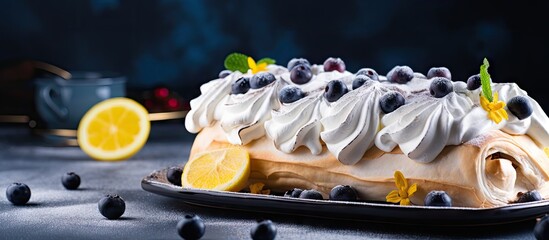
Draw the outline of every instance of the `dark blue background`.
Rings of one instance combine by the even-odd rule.
[[[549,108],[549,99],[544,99],[544,89],[539,87],[549,80],[546,68],[549,56],[547,32],[549,28],[548,1],[414,1],[397,0],[383,1],[273,1],[123,0],[0,0],[0,60],[23,58],[41,60],[72,71],[83,70],[116,71],[129,76],[128,88],[143,89],[164,85],[181,92],[189,99],[198,95],[198,86],[204,82],[214,78],[223,67],[224,56],[232,52],[241,52],[257,58],[272,57],[284,66],[291,57],[304,57],[315,63],[321,63],[329,56],[341,57],[346,63],[348,70],[355,71],[362,67],[372,67],[383,75],[395,65],[408,65],[416,71],[426,73],[431,66],[447,66],[451,70],[455,80],[464,80],[478,71],[482,58],[487,57],[491,63],[490,73],[496,82],[516,82],[545,106]]]

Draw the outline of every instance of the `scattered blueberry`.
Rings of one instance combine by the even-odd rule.
[[[252,77],[249,82],[252,89],[258,89],[264,87],[268,85],[276,80],[275,76],[271,73],[267,72],[261,72],[259,73],[258,73],[253,76]]]
[[[391,82],[402,84],[404,84],[410,81],[414,77],[414,73],[412,69],[408,66],[395,66],[394,68],[389,71],[387,75],[387,79]]]
[[[325,72],[334,71],[344,72],[346,68],[344,61],[342,59],[338,58],[328,57],[330,58],[326,59],[323,65],[324,66],[324,70]]]
[[[22,205],[26,204],[29,200],[31,196],[31,191],[29,187],[26,184],[22,183],[11,183],[6,190],[6,196],[9,201],[13,204],[16,205]]]
[[[218,76],[220,78],[224,78],[231,74],[233,72],[229,70],[224,70],[220,72]]]
[[[362,86],[365,83],[370,80],[373,80],[368,77],[369,76],[363,75],[357,75],[353,81],[352,84],[352,88],[353,90],[358,88]]]
[[[431,95],[436,98],[441,98],[445,96],[451,92],[453,92],[453,86],[452,81],[446,78],[442,77],[436,77],[431,80],[431,82],[429,90]]]
[[[477,74],[469,77],[467,81],[467,89],[472,91],[473,90],[478,89],[481,85],[481,81],[480,76],[481,75]]]
[[[298,188],[294,188],[294,189],[289,190],[285,192],[284,196],[287,197],[299,198],[300,194],[304,191],[303,190]]]
[[[290,71],[296,66],[301,65],[305,65],[310,66],[310,64],[308,60],[304,58],[293,58],[288,62],[287,67],[288,71]]]
[[[530,117],[533,112],[533,108],[529,99],[523,96],[516,96],[512,98],[507,102],[507,106],[511,113],[521,120]]]
[[[285,103],[291,103],[296,101],[304,97],[305,95],[301,89],[299,87],[291,85],[289,85],[282,88],[279,94],[279,98],[280,102]]]
[[[436,77],[443,77],[449,79],[451,79],[451,73],[449,69],[445,67],[433,67],[429,69],[429,70],[426,77],[429,79]]]
[[[65,188],[70,190],[74,190],[78,188],[81,182],[80,176],[76,174],[73,172],[68,172],[62,176],[62,183]]]
[[[314,189],[309,189],[311,190],[303,190],[299,196],[299,198],[310,199],[314,199],[323,200],[323,198],[322,194],[318,191]]]
[[[452,205],[452,201],[450,197],[445,191],[441,191],[433,190],[427,194],[424,200],[425,206],[440,206],[451,207]]]
[[[249,78],[245,77],[242,77],[238,79],[232,84],[232,94],[243,94],[247,92],[250,88],[250,83]]]
[[[363,68],[359,70],[355,73],[355,76],[364,75],[368,77],[373,80],[379,81],[379,77],[378,73],[374,70],[370,68]]]
[[[98,203],[98,207],[101,214],[105,217],[112,220],[113,219],[117,219],[122,216],[125,211],[125,202],[120,196],[116,195],[107,195],[103,197],[102,197]]]
[[[205,225],[203,221],[199,216],[195,215],[186,215],[178,222],[177,227],[178,234],[184,239],[199,239],[204,235],[205,231]]]
[[[549,215],[547,214],[545,214],[540,220],[536,222],[534,229],[534,234],[536,239],[539,240],[548,240],[549,238]]]
[[[180,167],[169,167],[167,171],[167,180],[171,183],[177,186],[181,186],[182,168]]]
[[[533,191],[528,191],[524,193],[520,194],[518,200],[515,202],[520,203],[521,203],[537,201],[543,200],[543,199],[540,193],[536,190],[531,190]]]
[[[405,100],[401,93],[396,91],[392,91],[383,95],[380,100],[380,106],[382,111],[387,114],[392,112],[397,109],[401,106],[405,104]]]
[[[270,240],[275,239],[277,233],[277,229],[273,222],[270,220],[260,220],[256,225],[251,228],[250,234],[252,239],[255,240]]]
[[[326,85],[325,90],[324,97],[330,102],[334,102],[338,100],[341,97],[348,92],[347,86],[341,81],[339,80],[332,80]]]
[[[290,72],[290,79],[293,83],[298,84],[303,84],[307,83],[311,80],[313,75],[310,66],[301,64],[303,65],[301,65],[295,66]]]
[[[330,191],[329,198],[330,200],[349,201],[356,201],[358,197],[357,198],[357,193],[355,189],[350,186],[346,185],[337,185]]]

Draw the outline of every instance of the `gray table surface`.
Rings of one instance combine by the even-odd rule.
[[[129,160],[118,162],[104,162],[92,160],[77,147],[56,146],[42,137],[34,135],[25,127],[16,125],[0,126],[0,232],[0,239],[180,239],[176,231],[176,224],[186,213],[198,214],[206,223],[206,233],[202,239],[251,239],[250,230],[258,219],[272,219],[278,230],[277,239],[466,239],[534,239],[533,231],[535,220],[503,225],[478,227],[447,227],[409,226],[363,222],[352,222],[289,216],[221,210],[187,205],[179,200],[151,193],[141,189],[140,180],[153,171],[184,163],[187,158],[193,138],[185,129],[181,121],[153,123],[149,140],[143,149]],[[118,194],[126,201],[126,211],[120,220],[108,220],[99,213],[97,203],[104,194]],[[13,206],[6,198],[4,192],[6,187],[13,182],[23,182],[31,188],[32,195],[28,204],[24,206]],[[80,175],[82,182],[78,190],[66,190],[61,184],[61,175],[71,171]]]

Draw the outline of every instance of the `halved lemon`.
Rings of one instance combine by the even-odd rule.
[[[107,161],[125,160],[137,153],[144,145],[149,137],[150,129],[150,124],[148,112],[141,104],[131,99],[123,97],[118,97],[101,101],[90,108],[84,115],[79,124],[77,131],[77,140],[81,149],[93,159]]]
[[[246,187],[250,172],[250,161],[248,152],[244,148],[238,147],[231,147],[227,148],[219,149],[205,152],[188,161],[184,167],[182,175],[182,186],[186,188],[192,188],[227,191],[239,191]]]

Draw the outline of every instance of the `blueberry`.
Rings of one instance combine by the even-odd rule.
[[[441,98],[445,96],[451,92],[453,92],[453,86],[452,81],[446,78],[442,77],[436,77],[431,80],[431,83],[429,89],[431,95],[436,98]]]
[[[62,176],[62,183],[65,188],[71,190],[77,189],[79,186],[81,182],[80,176],[76,174],[73,172],[68,172]]]
[[[250,88],[250,83],[249,78],[245,77],[242,77],[238,79],[232,84],[232,94],[243,94],[247,92]]]
[[[220,78],[224,78],[231,74],[233,72],[229,70],[224,70],[220,72],[218,76]]]
[[[288,62],[287,67],[288,71],[291,71],[295,66],[302,65],[310,66],[310,64],[308,60],[304,58],[293,58]]]
[[[336,101],[341,97],[348,92],[347,86],[341,81],[339,80],[332,80],[326,85],[325,90],[324,96],[328,102],[334,102]]]
[[[293,83],[298,84],[303,84],[307,83],[311,80],[313,75],[311,69],[308,65],[298,65],[293,68],[290,72],[290,79]]]
[[[184,239],[199,239],[204,235],[205,231],[205,225],[203,221],[199,216],[190,214],[192,215],[185,215],[177,224],[177,231],[180,236]]]
[[[387,75],[387,79],[391,82],[395,83],[404,84],[410,81],[414,77],[414,73],[412,69],[408,66],[395,66],[394,68],[389,71]]]
[[[440,206],[451,207],[452,205],[452,201],[450,197],[445,191],[441,191],[433,190],[427,194],[424,200],[425,206]]]
[[[6,190],[6,196],[9,201],[13,204],[16,205],[22,205],[26,204],[29,200],[31,196],[31,191],[29,187],[26,184],[22,183],[11,183]]]
[[[180,167],[170,167],[167,171],[167,180],[171,183],[177,186],[181,186],[182,168]]]
[[[387,114],[392,112],[397,109],[401,106],[405,104],[405,100],[401,93],[396,91],[392,91],[383,95],[380,99],[380,107],[383,112]]]
[[[524,193],[520,194],[518,200],[515,202],[519,203],[530,202],[543,200],[543,199],[540,194],[537,190],[531,190],[533,191],[528,191]]]
[[[324,70],[325,72],[334,71],[344,72],[346,67],[344,62],[342,59],[338,58],[328,57],[330,58],[326,59],[323,65],[324,66]]]
[[[507,106],[511,113],[521,120],[530,117],[533,112],[533,108],[531,103],[529,99],[523,96],[516,96],[512,98],[507,102]]]
[[[451,73],[449,69],[445,67],[433,67],[429,69],[429,70],[426,77],[429,79],[436,77],[443,77],[449,79],[451,79]]]
[[[353,90],[358,88],[362,86],[365,83],[370,80],[373,80],[368,77],[369,76],[363,75],[357,75],[353,81],[352,84],[352,88]]]
[[[322,194],[318,191],[314,189],[309,189],[311,190],[303,190],[299,196],[299,198],[310,199],[314,199],[323,200],[323,198]]]
[[[284,196],[287,197],[299,198],[300,194],[304,191],[303,190],[298,188],[294,188],[294,189],[289,190],[285,192]]]
[[[279,94],[279,98],[280,102],[285,103],[291,103],[296,101],[304,97],[305,95],[301,89],[299,87],[291,85],[289,85],[282,88]]]
[[[260,72],[253,76],[252,77],[249,82],[252,89],[258,89],[264,87],[268,85],[276,80],[275,76],[271,73],[267,72]]]
[[[358,197],[357,198],[357,193],[355,189],[350,186],[346,185],[337,185],[330,191],[329,198],[330,200],[349,201],[356,201]]]
[[[98,205],[99,210],[102,215],[107,218],[112,220],[113,219],[117,219],[122,216],[125,211],[125,203],[123,199],[119,196],[117,195],[106,195],[99,200]]]
[[[549,215],[547,214],[545,214],[540,220],[536,222],[534,229],[534,234],[536,239],[539,240],[548,240],[549,238]]]
[[[472,91],[473,90],[478,89],[481,85],[481,79],[479,74],[477,74],[469,77],[467,81],[467,89]]]
[[[250,235],[253,240],[270,240],[275,239],[277,233],[277,229],[273,222],[270,220],[261,220],[257,222],[257,224],[252,227],[250,231]]]
[[[374,70],[370,68],[363,68],[359,70],[355,73],[355,76],[364,75],[368,77],[373,80],[379,81],[379,77],[378,73]]]

